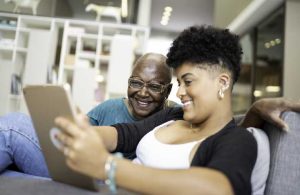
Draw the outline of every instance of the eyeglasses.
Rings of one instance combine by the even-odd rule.
[[[160,93],[164,92],[164,90],[170,85],[168,84],[164,84],[166,85],[155,83],[146,83],[140,80],[131,78],[128,81],[129,88],[130,87],[136,89],[141,89],[145,86],[150,92],[156,93]]]

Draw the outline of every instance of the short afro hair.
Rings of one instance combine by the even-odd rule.
[[[220,29],[210,26],[193,26],[186,29],[182,32],[179,35],[173,42],[171,46],[167,55],[167,65],[175,69],[180,66],[184,63],[197,63],[201,64],[205,63],[209,65],[219,65],[227,69],[231,72],[232,76],[233,84],[237,80],[239,75],[240,69],[240,64],[242,52],[242,49],[239,43],[239,36],[230,33],[228,29]]]

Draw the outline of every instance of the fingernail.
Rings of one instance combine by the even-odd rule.
[[[282,128],[284,129],[283,130],[287,132],[289,132],[289,128],[290,127],[286,126]]]

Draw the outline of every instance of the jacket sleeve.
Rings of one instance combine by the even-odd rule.
[[[138,144],[142,137],[157,126],[166,122],[170,120],[175,120],[182,119],[183,112],[181,107],[173,107],[172,108],[168,108],[160,111],[156,113],[145,119],[132,123],[122,123],[111,125],[117,129],[118,137],[118,141],[116,149],[116,150],[112,152],[131,152],[135,151]]]
[[[233,133],[223,135],[211,142],[208,140],[201,145],[195,155],[195,157],[192,162],[192,166],[203,166],[220,171],[228,178],[233,188],[236,195],[242,195],[251,194],[251,175],[256,161],[257,153],[257,146],[255,138],[245,129],[241,128],[235,128]]]

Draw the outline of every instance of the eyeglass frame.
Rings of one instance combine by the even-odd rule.
[[[153,83],[149,82],[145,82],[139,79],[131,78],[129,78],[128,81],[128,85],[130,88],[137,89],[141,90],[142,89],[145,87],[147,88],[147,91],[157,94],[160,94],[164,92],[167,88],[168,87],[172,84],[171,83],[167,84]],[[151,90],[152,89],[148,87],[149,84],[153,84],[161,86],[161,88],[160,92],[158,92]],[[130,83],[131,80],[139,81],[140,82],[144,84],[139,88],[131,86]]]

